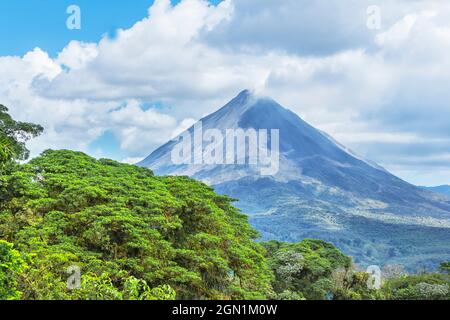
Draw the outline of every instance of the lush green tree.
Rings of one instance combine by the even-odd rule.
[[[164,285],[153,289],[149,287],[145,280],[134,278],[136,277],[124,275],[120,288],[118,288],[109,275],[104,273],[99,276],[95,274],[87,274],[82,277],[82,281],[79,289],[75,290],[71,298],[81,300],[174,300],[176,297],[176,293],[169,285]]]
[[[369,273],[358,271],[353,268],[348,269],[338,269],[334,271],[331,278],[333,283],[332,295],[334,300],[367,300],[384,299],[381,291],[376,289],[372,289],[369,287],[370,275]]]
[[[390,279],[384,283],[382,290],[386,298],[392,300],[450,300],[450,280],[448,276],[440,274],[436,274],[424,273],[426,274],[410,275],[406,275],[396,278]]]
[[[283,298],[286,296],[293,296],[292,293],[296,294],[300,297],[305,297],[308,299],[329,299],[333,298],[333,283],[332,278],[333,272],[339,269],[350,269],[352,264],[351,259],[343,254],[332,245],[320,240],[306,239],[299,243],[291,244],[274,241],[263,244],[267,251],[268,262],[275,276],[273,283],[273,287],[277,295],[276,298]]]
[[[0,240],[0,300],[4,300],[21,299],[21,292],[17,288],[17,282],[18,276],[24,269],[26,265],[22,257],[18,251],[14,249],[12,244],[7,242],[3,240]]]
[[[24,143],[31,138],[35,137],[41,133],[44,129],[39,125],[30,123],[15,121],[8,113],[8,109],[4,106],[0,104],[0,166],[4,166],[8,162],[12,160],[26,160],[30,154]]]
[[[20,288],[25,299],[78,299],[76,290],[68,290],[66,284],[68,266],[79,266],[87,288],[102,286],[109,294],[103,294],[108,298],[117,298],[117,291],[126,299],[124,279],[137,279],[144,293],[150,288],[162,288],[168,285],[176,291],[178,299],[248,299],[265,298],[271,291],[270,283],[272,275],[266,263],[263,247],[254,241],[258,234],[249,225],[246,217],[233,207],[229,198],[218,195],[206,185],[184,177],[156,177],[150,170],[107,160],[96,160],[84,154],[68,151],[46,151],[42,156],[32,160],[2,178],[4,182],[0,187],[2,193],[7,195],[0,204],[0,238],[15,244],[20,251],[29,254],[28,268],[19,280]]]
[[[272,299],[277,300],[294,300],[292,301],[299,300],[306,300],[306,299],[301,292],[293,292],[289,290],[285,290],[285,291],[273,295]]]
[[[14,158],[14,154],[11,142],[7,137],[0,134],[0,166],[2,167],[9,161]]]

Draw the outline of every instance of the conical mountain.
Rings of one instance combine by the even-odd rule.
[[[216,191],[229,195],[239,200],[237,206],[250,216],[253,224],[261,233],[264,240],[275,239],[289,241],[297,241],[307,237],[317,237],[330,241],[355,257],[356,262],[367,264],[401,263],[410,269],[431,266],[450,258],[450,199],[407,183],[374,163],[359,157],[324,133],[316,129],[301,119],[298,115],[283,107],[271,98],[254,95],[250,90],[244,90],[226,105],[157,150],[139,164],[152,169],[158,174],[187,175],[205,182],[215,187]],[[226,153],[226,130],[253,130],[258,133],[267,132],[267,147],[273,155],[277,155],[278,171],[271,175],[261,175],[261,163],[251,164],[248,155],[249,148],[246,144],[237,146],[236,153],[240,147],[246,158],[231,164],[207,164],[193,161],[205,153],[208,143],[203,143],[197,148],[193,142],[188,163],[176,164],[173,160],[173,151],[187,135],[193,137],[200,123],[203,132],[213,129],[222,134],[221,148]],[[279,142],[277,150],[271,150],[272,130],[278,130]],[[263,151],[258,144],[258,152]]]

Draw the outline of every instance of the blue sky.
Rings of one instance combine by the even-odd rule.
[[[113,36],[118,28],[128,28],[138,21],[147,16],[147,10],[152,4],[153,0],[134,0],[130,1],[104,0],[29,0],[22,1],[11,0],[1,0],[0,5],[1,18],[0,23],[0,55],[22,55],[35,47],[40,47],[52,56],[56,55],[70,40],[97,41],[105,34]],[[72,4],[78,5],[82,10],[82,30],[70,30],[66,28],[66,20],[68,16],[65,9]],[[220,0],[211,0],[210,3],[218,3]],[[180,0],[173,0],[172,3],[176,4]]]
[[[116,1],[102,0],[79,0],[75,2],[71,0],[29,0],[25,1],[9,0],[2,0],[0,4],[0,12],[8,12],[0,21],[0,38],[7,41],[0,41],[0,55],[23,55],[33,48],[38,47],[44,50],[53,57],[67,45],[70,41],[75,40],[91,42],[97,42],[106,34],[110,37],[114,37],[117,29],[122,28],[128,28],[146,16],[148,8],[154,2],[150,0]],[[111,132],[107,131],[88,145],[88,151],[93,155],[116,158],[124,158],[127,156],[121,151],[118,141]],[[66,12],[68,5],[77,4],[82,9],[82,30],[70,30],[66,28],[66,21],[68,16]]]
[[[108,157],[122,161],[137,161],[201,117],[216,110],[242,90],[247,88],[272,97],[301,116],[306,121],[329,134],[364,157],[375,161],[406,180],[421,185],[450,184],[450,92],[447,87],[450,80],[450,2],[435,0],[377,0],[380,24],[377,28],[368,27],[368,10],[373,0],[344,1],[340,0],[229,0],[210,2],[199,0],[154,0],[113,1],[99,0],[1,0],[0,7],[0,102],[8,107],[15,118],[42,124],[46,133],[28,144],[34,157],[47,148],[64,148],[85,151],[97,157]],[[73,3],[81,8],[82,30],[66,29],[67,7]]]

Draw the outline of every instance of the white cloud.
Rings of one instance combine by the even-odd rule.
[[[106,122],[121,142],[121,148],[128,151],[132,155],[142,155],[143,150],[147,150],[150,148],[154,148],[170,139],[171,132],[178,126],[177,122],[173,117],[156,111],[151,109],[145,111],[141,109],[138,101],[129,101],[125,106],[109,113]]]
[[[171,117],[167,115],[163,114],[151,109],[145,111],[141,109],[138,101],[130,101],[125,107],[115,110],[110,113],[110,118],[112,123],[117,125],[126,126],[133,126],[140,129],[144,130],[149,129],[161,129],[169,127],[170,128],[176,126],[176,121]]]
[[[61,73],[61,69],[59,65],[49,58],[48,54],[39,48],[35,48],[34,50],[29,52],[24,55],[23,60],[28,66],[35,77],[42,77],[51,80]]]
[[[98,51],[97,44],[93,43],[85,43],[77,41],[71,41],[58,55],[56,62],[61,65],[65,66],[72,70],[80,69],[84,67],[91,61],[97,57]]]

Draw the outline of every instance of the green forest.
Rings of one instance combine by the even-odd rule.
[[[441,268],[433,273],[426,272],[407,274],[394,268],[385,276],[379,288],[370,285],[371,276],[357,268],[349,257],[330,244],[316,239],[304,239],[301,243],[258,242],[258,234],[250,225],[246,216],[233,206],[234,199],[217,194],[209,186],[186,177],[156,177],[151,170],[106,159],[95,159],[83,153],[66,150],[49,150],[26,163],[29,154],[25,142],[42,133],[43,127],[34,124],[19,122],[11,118],[6,107],[0,105],[0,300],[160,300],[189,299],[247,300],[295,300],[430,299],[437,300],[450,299],[450,263],[443,261]],[[80,279],[73,282],[74,270],[80,270]]]

